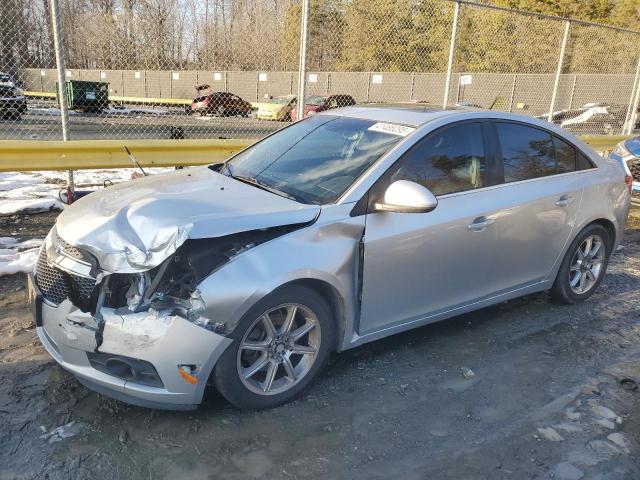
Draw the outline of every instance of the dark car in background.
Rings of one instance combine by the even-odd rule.
[[[27,101],[23,91],[19,88],[12,84],[0,84],[0,118],[5,119],[19,120],[26,111],[27,109]]]
[[[201,115],[213,114],[219,116],[233,116],[238,115],[246,117],[250,116],[252,109],[252,105],[247,101],[232,93],[226,92],[211,92],[205,95],[196,97],[193,101],[191,107],[191,113],[197,113]],[[208,85],[196,87],[197,90],[208,89]]]
[[[351,106],[356,104],[356,102],[352,96],[343,94],[334,94],[336,95],[318,96],[310,96],[305,99],[304,112],[303,117],[307,117],[319,112],[336,108]],[[297,113],[295,109],[291,113],[291,119],[296,122],[297,119]]]

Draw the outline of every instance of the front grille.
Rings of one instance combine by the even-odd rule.
[[[44,299],[53,304],[58,305],[68,298],[70,293],[70,287],[67,274],[53,266],[48,265],[46,258],[46,252],[43,250],[40,255],[37,263],[35,275],[36,284],[42,293]]]
[[[52,232],[52,242],[54,245],[58,245],[62,247],[62,249],[67,255],[82,261],[87,261],[85,255],[77,248],[67,242],[60,237],[57,233],[55,227]]]
[[[627,165],[630,171],[634,181],[640,181],[640,159],[632,159],[627,162]]]
[[[36,284],[42,293],[43,297],[51,304],[58,305],[68,298],[77,306],[86,311],[92,309],[95,298],[94,292],[96,288],[95,280],[65,272],[55,266],[47,264],[46,253],[43,249],[40,255],[37,263],[35,275]]]

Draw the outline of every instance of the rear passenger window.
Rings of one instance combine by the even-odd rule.
[[[594,168],[594,167],[592,163],[584,154],[580,153],[578,153],[577,160],[577,170],[585,170]]]
[[[504,175],[506,183],[552,175],[556,173],[556,164],[554,156],[554,148],[552,138],[550,134],[541,130],[518,124],[504,123],[497,123],[496,127],[501,147],[504,167]]]
[[[390,170],[390,183],[397,180],[410,180],[421,184],[427,188],[435,195],[441,195],[473,189],[482,187],[486,185],[485,151],[481,125],[476,123],[467,123],[449,127],[428,137],[403,156]]]
[[[558,164],[558,173],[564,173],[576,171],[576,150],[571,146],[562,140],[556,137],[553,138],[556,159]]]

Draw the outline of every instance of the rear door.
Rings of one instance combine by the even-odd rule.
[[[558,260],[565,244],[570,240],[582,196],[582,180],[577,171],[577,151],[573,146],[545,130],[521,123],[496,121],[494,125],[498,155],[502,169],[502,185],[496,188],[494,198],[496,209],[497,242],[495,247],[499,254],[492,269],[491,281],[497,294],[534,284],[547,278]]]
[[[467,304],[490,293],[492,286],[488,280],[494,262],[496,235],[493,197],[488,155],[489,149],[483,134],[488,127],[479,122],[465,122],[451,125],[433,132],[411,149],[383,175],[369,193],[370,211],[367,215],[364,242],[364,258],[362,276],[362,301],[359,333],[364,334],[415,321]],[[395,180],[411,180],[427,186],[438,199],[436,210],[426,213],[374,212],[370,206],[383,198],[386,188]]]

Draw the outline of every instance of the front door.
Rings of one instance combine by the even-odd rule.
[[[451,125],[430,134],[402,157],[380,180],[371,193],[371,197],[382,196],[388,184],[401,179],[415,181],[430,189],[439,200],[435,210],[425,213],[372,212],[367,214],[364,240],[364,258],[362,284],[362,300],[359,334],[361,335],[415,321],[470,303],[492,292],[491,269],[495,258],[494,245],[497,238],[491,188],[485,188],[489,182],[482,124],[471,122]]]

